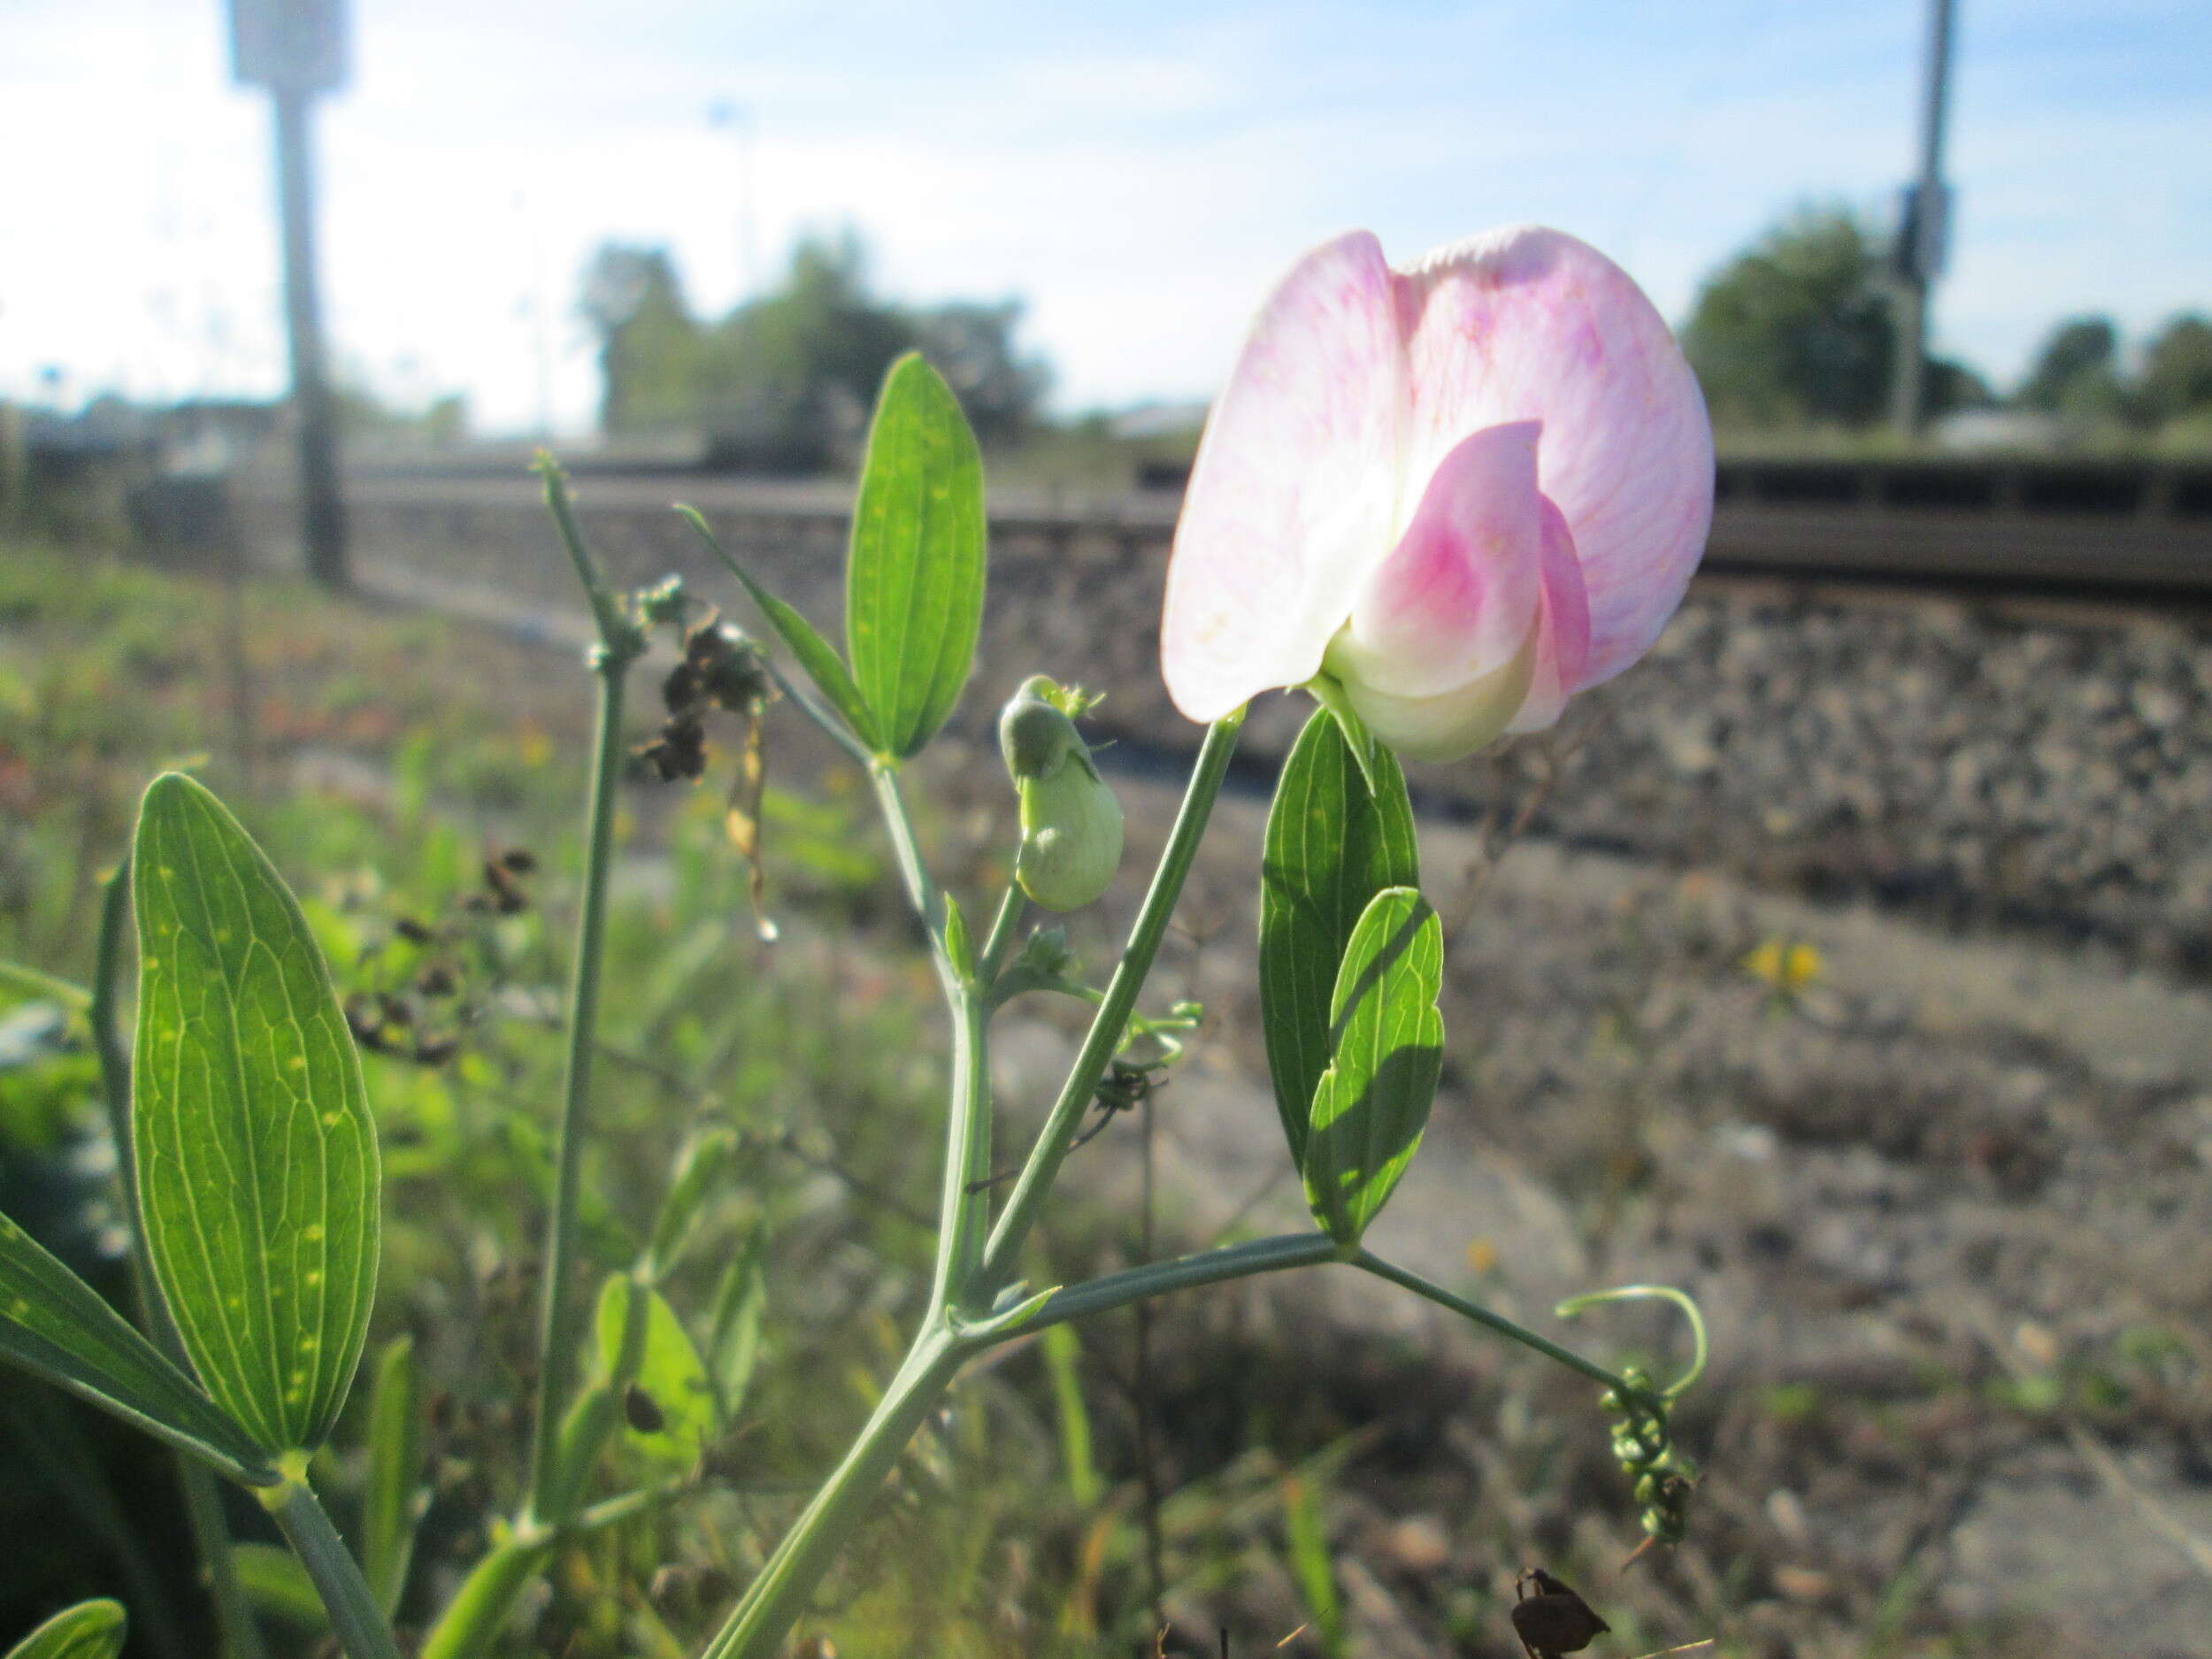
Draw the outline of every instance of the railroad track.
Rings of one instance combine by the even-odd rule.
[[[1720,470],[1714,526],[1703,570],[1711,576],[1752,575],[1905,588],[2055,595],[2202,607],[2212,604],[2212,467],[2103,465],[1927,463],[1855,464],[1726,462]],[[741,480],[681,469],[592,465],[577,467],[580,499],[596,510],[646,511],[685,499],[744,534],[817,540],[841,534],[849,515],[850,486],[838,482]],[[991,518],[998,537],[1053,549],[1081,541],[1118,542],[1131,553],[1168,542],[1180,497],[1174,491],[1054,492],[1015,488],[994,492]],[[348,495],[364,506],[539,510],[537,485],[509,461],[497,472],[426,468],[363,471],[348,478]]]

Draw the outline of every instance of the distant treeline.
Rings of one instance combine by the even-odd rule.
[[[603,427],[610,433],[703,432],[725,465],[810,472],[851,460],[883,371],[902,350],[920,348],[949,378],[985,442],[1002,449],[1034,434],[1050,371],[1016,342],[1020,301],[901,306],[872,291],[862,242],[849,233],[801,242],[779,287],[712,320],[694,315],[665,250],[623,243],[602,247],[584,276],[582,309],[601,340]],[[1847,207],[1813,206],[1794,211],[1715,271],[1701,287],[1680,334],[1724,440],[1763,442],[1798,434],[1873,433],[1887,419],[1900,337],[1887,236]],[[2086,315],[2055,324],[2023,383],[2002,393],[1969,365],[1932,357],[1924,378],[1931,418],[1970,410],[2028,411],[2021,426],[2055,442],[2212,441],[2212,320],[2186,313],[2171,319],[2131,355],[2109,319]]]
[[[1899,344],[1886,238],[1847,208],[1815,207],[1800,210],[1717,271],[1703,284],[1681,335],[1719,427],[1736,434],[1808,428],[1862,429],[1878,425],[1886,414]],[[2075,435],[2204,429],[2212,440],[2212,320],[2185,313],[2167,321],[2128,364],[2115,324],[2100,315],[2074,318],[2055,324],[2023,383],[2004,396],[1965,364],[1931,358],[1927,376],[1932,416],[1977,408],[2037,411]]]
[[[875,393],[889,364],[904,350],[918,348],[947,378],[986,444],[1021,438],[1033,421],[1050,376],[1041,358],[1020,353],[1013,338],[1024,309],[1018,299],[910,308],[880,299],[869,288],[863,244],[849,233],[800,242],[781,285],[713,321],[694,316],[670,256],[661,248],[609,243],[596,253],[586,273],[581,309],[599,336],[603,372],[602,426],[608,433],[704,432],[722,464],[779,472],[810,472],[848,460],[856,450]]]

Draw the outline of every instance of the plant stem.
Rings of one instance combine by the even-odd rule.
[[[930,1309],[930,1325],[961,1301],[980,1255],[988,1214],[988,1194],[975,1185],[989,1164],[991,1126],[987,1050],[987,976],[979,971],[973,980],[964,976],[945,946],[941,897],[926,867],[895,764],[879,759],[871,762],[869,772],[910,902],[922,921],[954,1025],[950,1097]],[[1002,902],[984,952],[987,961],[995,948],[1002,952],[1012,930],[1008,915],[1015,909],[1011,899]]]
[[[980,1258],[988,1221],[988,1191],[977,1184],[989,1168],[992,1124],[987,1029],[990,1011],[982,992],[974,986],[962,986],[951,993],[954,1034],[946,1153],[941,1193],[939,1229],[930,1303],[933,1320],[953,1308],[964,1311],[973,1271]]]
[[[1055,1291],[1033,1317],[992,1339],[997,1342],[1028,1336],[1049,1325],[1088,1317],[1158,1295],[1270,1272],[1342,1260],[1340,1250],[1333,1239],[1319,1232],[1271,1236],[1128,1269]]]
[[[1597,1383],[1629,1396],[1646,1393],[1601,1366],[1477,1303],[1454,1294],[1418,1275],[1363,1249],[1350,1259],[1352,1265],[1399,1286],[1559,1363]]]
[[[943,918],[938,890],[923,860],[912,819],[899,783],[896,764],[875,757],[869,764],[869,772],[906,893],[928,936],[933,958],[949,991],[957,987],[958,978],[943,947]]]
[[[987,992],[995,983],[1013,944],[1026,908],[1027,899],[1018,884],[1010,879],[979,961],[976,976],[979,985]]]
[[[315,1586],[330,1616],[334,1634],[349,1659],[399,1659],[396,1643],[372,1591],[311,1488],[302,1481],[289,1479],[277,1487],[262,1491],[262,1499]]]
[[[623,756],[622,720],[628,668],[645,649],[645,641],[606,588],[575,523],[558,469],[548,460],[541,463],[549,505],[592,604],[603,637],[591,662],[599,683],[594,758],[589,786],[587,862],[573,959],[563,1102],[557,1133],[554,1197],[548,1224],[538,1354],[539,1371],[530,1471],[530,1510],[541,1520],[560,1518],[542,1514],[556,1471],[557,1443],[580,1325],[571,1286],[578,1248],[578,1194],[590,1092],[618,780]]]
[[[108,877],[104,888],[88,1018],[102,1079],[102,1090],[116,1163],[119,1203],[128,1248],[128,1277],[141,1326],[169,1358],[190,1372],[189,1360],[160,1296],[140,1221],[130,1118],[131,1058],[122,1036],[116,993],[130,910],[130,862],[127,856]],[[178,1454],[177,1472],[183,1502],[224,1648],[232,1659],[263,1659],[265,1652],[252,1611],[235,1572],[230,1535],[215,1477],[196,1461]]]
[[[937,1327],[926,1329],[844,1458],[793,1525],[719,1632],[703,1652],[702,1659],[765,1659],[799,1617],[814,1588],[876,1494],[913,1434],[927,1417],[969,1350]]]
[[[1242,708],[1210,726],[1171,833],[1123,955],[1065,1082],[1041,1131],[985,1251],[978,1291],[985,1295],[1012,1278],[1012,1270],[1121,1039],[1186,880],[1236,745],[1244,714]]]
[[[503,1627],[516,1602],[553,1547],[551,1536],[509,1539],[494,1546],[472,1568],[423,1642],[419,1659],[465,1659],[487,1652]]]

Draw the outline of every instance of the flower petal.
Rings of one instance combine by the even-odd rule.
[[[1429,697],[1456,688],[1511,660],[1527,639],[1539,603],[1546,505],[1536,487],[1539,429],[1532,421],[1489,427],[1467,436],[1441,458],[1400,541],[1358,592],[1346,632],[1333,641],[1327,661],[1338,677],[1400,697]]]
[[[1555,230],[1516,227],[1434,252],[1396,280],[1402,327],[1407,341],[1411,413],[1405,437],[1405,477],[1420,479],[1471,432],[1509,421],[1540,420],[1540,488],[1562,510],[1581,565],[1590,620],[1589,657],[1571,692],[1612,677],[1646,651],[1674,610],[1701,552],[1710,519],[1713,479],[1710,428],[1695,380],[1662,319],[1630,278],[1595,250]]]
[[[1484,748],[1505,732],[1525,700],[1532,686],[1537,648],[1533,632],[1522,649],[1503,664],[1461,686],[1431,696],[1401,697],[1351,680],[1343,681],[1346,695],[1374,735],[1407,760],[1447,762],[1461,759]]]
[[[1210,722],[1268,688],[1302,683],[1315,673],[1364,575],[1388,553],[1405,382],[1392,276],[1372,234],[1347,234],[1305,256],[1265,303],[1225,389],[1211,411],[1194,464],[1171,557],[1162,634],[1163,671],[1172,701],[1187,718]]]
[[[1590,618],[1582,573],[1571,533],[1558,507],[1544,497],[1541,596],[1537,627],[1537,651],[1528,698],[1505,730],[1513,735],[1546,729],[1555,723],[1586,671],[1590,644]]]

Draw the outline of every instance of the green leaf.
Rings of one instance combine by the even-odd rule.
[[[323,1443],[342,1404],[365,1340],[378,1259],[378,1152],[357,1055],[325,964],[298,905],[268,860],[218,800],[189,778],[171,772],[150,785],[142,806],[132,864],[141,959],[132,1135],[148,1254],[185,1348],[210,1393],[265,1451],[311,1450]]]
[[[713,1129],[694,1139],[680,1155],[674,1174],[654,1225],[643,1271],[650,1283],[660,1283],[676,1264],[694,1231],[703,1207],[735,1157],[738,1147],[737,1136],[728,1129]]]
[[[288,1548],[265,1544],[242,1543],[233,1546],[232,1557],[239,1585],[256,1610],[310,1634],[319,1634],[329,1630],[329,1614],[305,1567]]]
[[[696,509],[680,503],[676,509],[723,564],[734,575],[788,648],[805,672],[856,735],[871,751],[883,749],[873,715],[841,657],[802,614],[764,588],[723,548]]]
[[[1352,704],[1340,682],[1329,674],[1321,673],[1304,687],[1335,720],[1367,789],[1373,794],[1379,785],[1376,759],[1382,748]]]
[[[1079,1342],[1071,1323],[1050,1325],[1041,1333],[1041,1345],[1053,1391],[1064,1472],[1071,1499],[1079,1510],[1087,1513],[1096,1509],[1102,1494],[1102,1484],[1094,1459],[1091,1420],[1082,1386],[1079,1365]]]
[[[1373,754],[1374,788],[1363,781],[1338,719],[1317,709],[1307,723],[1281,773],[1267,827],[1263,858],[1259,972],[1265,1044],[1279,1110],[1294,1161],[1302,1164],[1315,1090],[1330,1061],[1331,995],[1353,930],[1373,895],[1386,887],[1418,886],[1419,870],[1413,818],[1399,763],[1386,748]]]
[[[582,1502],[602,1452],[621,1420],[620,1389],[603,1379],[581,1389],[563,1421],[557,1441],[553,1471],[537,1518],[544,1521],[566,1523]]]
[[[657,1460],[688,1468],[716,1433],[716,1401],[703,1362],[670,1305],[657,1293],[635,1287],[626,1276],[610,1278],[599,1302],[597,1330],[603,1365],[623,1388],[630,1430],[626,1440]],[[625,1328],[630,1311],[630,1297],[646,1297],[643,1345],[634,1371],[622,1366]],[[640,1429],[640,1420],[658,1421],[657,1429]],[[641,1408],[628,1391],[634,1388],[648,1403]]]
[[[64,1387],[248,1484],[266,1484],[277,1479],[260,1448],[187,1377],[108,1305],[94,1290],[4,1216],[0,1216],[0,1358]]]
[[[956,398],[935,370],[912,352],[891,365],[876,408],[855,511],[847,577],[847,646],[856,683],[877,718],[882,752],[902,759],[920,749],[943,724],[966,682],[981,624],[986,574],[986,524],[980,453]]]
[[[367,1475],[362,1517],[363,1573],[374,1597],[388,1619],[396,1612],[405,1584],[420,1509],[418,1499],[423,1463],[422,1416],[419,1379],[411,1336],[400,1335],[384,1347],[373,1365],[367,1436]]]
[[[127,1619],[125,1609],[116,1601],[103,1599],[79,1603],[52,1617],[9,1650],[5,1659],[115,1659],[121,1651],[127,1632]]]
[[[975,967],[972,942],[964,913],[951,892],[942,894],[944,918],[942,936],[945,953],[954,972],[964,980],[973,978]]]
[[[764,1270],[767,1234],[764,1224],[757,1225],[735,1258],[732,1261],[718,1287],[708,1348],[708,1359],[721,1422],[726,1425],[736,1419],[759,1356],[761,1325],[767,1301]]]
[[[1443,1025],[1437,1005],[1444,960],[1440,922],[1417,890],[1394,887],[1375,895],[1355,928],[1337,978],[1330,1006],[1333,1060],[1316,1090],[1302,1170],[1316,1220],[1342,1246],[1354,1247],[1389,1196],[1417,1147],[1432,1103],[1441,1064]]]

